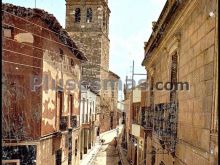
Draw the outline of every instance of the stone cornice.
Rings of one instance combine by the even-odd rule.
[[[156,30],[153,31],[150,38],[146,43],[145,48],[145,56],[142,64],[143,66],[146,61],[146,60],[154,50],[154,49],[158,47],[162,39],[163,37],[164,39],[164,33],[169,29],[169,25],[172,24],[173,20],[172,17],[178,13],[180,12],[181,8],[183,8],[184,5],[185,7],[186,2],[188,2],[187,0],[182,2],[178,1],[174,1],[170,0],[171,1],[167,1],[161,14],[156,24]]]
[[[188,16],[193,10],[199,2],[198,0],[191,0],[193,1],[188,1],[184,7],[183,11],[180,11],[185,14],[180,15],[182,14],[177,15],[177,16],[174,21],[172,25],[169,29],[166,30],[166,32],[163,37],[163,40],[157,49],[154,49],[149,55],[148,53],[148,57],[143,60],[142,65],[143,66],[146,68],[150,67],[150,66],[152,63],[158,56],[159,50],[161,53],[162,49],[167,50],[164,52],[169,53],[169,51],[167,47],[167,43],[169,43],[171,39],[172,42],[172,37],[176,35],[176,41],[177,39],[179,44],[180,34],[180,32],[175,33],[175,35],[174,35],[173,34],[174,30],[180,28],[184,22],[184,20],[188,18]],[[178,12],[180,12],[179,10]],[[189,5],[191,6],[188,6]]]

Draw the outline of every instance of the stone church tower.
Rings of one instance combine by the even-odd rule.
[[[109,43],[110,41],[108,37],[109,31],[109,17],[110,11],[108,7],[108,0],[66,0],[66,29],[71,37],[76,43],[80,50],[82,50],[90,61],[83,65],[82,69],[83,78],[86,82],[90,81],[90,85],[94,87],[94,82],[100,81],[108,78],[109,65]]]
[[[66,29],[69,34],[76,44],[80,50],[84,52],[89,61],[82,65],[82,79],[83,83],[89,84],[94,90],[99,92],[100,96],[100,105],[96,105],[97,107],[97,112],[99,113],[100,131],[102,132],[106,131],[115,127],[115,121],[117,107],[118,91],[118,84],[119,76],[110,71],[109,70],[109,47],[110,41],[108,36],[109,34],[109,22],[110,10],[108,6],[108,0],[66,0]],[[114,90],[112,90],[112,83],[109,88],[109,81],[114,81]],[[108,82],[108,86],[106,83],[103,82]]]

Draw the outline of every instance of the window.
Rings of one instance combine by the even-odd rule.
[[[62,49],[61,49],[59,49],[60,52],[60,56],[63,60],[64,54]]]
[[[78,152],[78,140],[76,138],[75,143],[75,156],[77,156]]]
[[[91,8],[89,8],[87,9],[87,13],[86,22],[88,23],[92,22],[92,20],[93,12]]]
[[[69,108],[70,116],[74,115],[73,114],[74,102],[74,100],[73,95],[69,95]]]
[[[154,103],[154,90],[153,92],[154,88],[154,77],[152,76],[150,80],[150,104],[153,105]]]
[[[70,65],[73,66],[74,66],[74,60],[72,59],[70,59]]]
[[[62,116],[63,110],[62,105],[63,107],[63,92],[62,91],[58,91],[57,96],[57,109],[60,114],[60,118]]]
[[[56,165],[61,165],[62,163],[62,150],[60,149],[56,151]]]
[[[106,25],[106,14],[104,10],[103,15],[103,26],[105,29]]]
[[[161,160],[160,165],[164,165],[166,164],[162,161]]]
[[[2,35],[5,37],[10,38],[14,38],[14,28],[9,26],[10,27],[6,26],[3,26],[2,31]]]
[[[76,8],[75,11],[75,22],[80,22],[81,20],[81,12],[80,8]]]
[[[71,133],[73,132],[69,131],[68,134],[68,165],[71,165],[72,163],[72,137]]]
[[[83,108],[82,119],[82,123],[86,122],[85,121],[85,116],[84,118],[85,112],[85,98],[83,98]]]
[[[88,119],[88,115],[89,111],[88,113],[89,109],[89,100],[87,98],[87,109],[86,118],[86,122],[90,121]]]
[[[95,104],[93,100],[93,114],[95,115],[95,119],[93,120],[96,120],[96,115]]]
[[[156,159],[156,148],[154,146],[152,149],[151,163],[151,165],[155,165]]]
[[[175,88],[177,81],[177,54],[176,52],[173,56],[172,54],[172,58],[171,61],[172,59],[171,68],[171,82],[172,88]],[[176,89],[175,89],[171,91],[170,94],[170,102],[175,102],[176,98]]]
[[[89,115],[91,119],[92,113],[92,102],[90,102],[90,108]]]
[[[36,165],[36,160],[37,146],[35,145],[21,145],[17,146],[3,146],[2,149],[2,164],[9,165],[26,165],[30,164],[32,165]]]

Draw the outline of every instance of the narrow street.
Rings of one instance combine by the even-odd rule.
[[[175,165],[217,165],[219,161],[218,154],[219,113],[218,98],[219,81],[218,12],[218,0],[109,0],[28,0],[2,0],[2,131],[2,157],[1,164],[6,165]]]
[[[96,155],[92,163],[92,165],[113,165],[111,164],[117,165],[119,160],[119,155],[118,150],[114,145],[114,136],[115,138],[117,134],[115,130],[102,134],[100,137],[100,139],[104,139],[104,143],[103,144]]]
[[[85,157],[81,162],[80,164],[83,165],[117,165],[120,159],[119,152],[119,150],[120,144],[117,145],[117,147],[115,147],[115,142],[114,138],[117,137],[117,130],[115,129],[108,131],[100,135],[100,139],[103,139],[104,141],[105,142],[101,145],[97,143],[96,146],[93,151],[92,151],[87,155]],[[119,138],[123,127],[123,126],[120,126],[119,129]],[[125,164],[124,162],[123,164]]]

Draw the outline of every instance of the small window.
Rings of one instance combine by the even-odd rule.
[[[164,165],[166,164],[162,161],[161,160],[160,165]]]
[[[70,61],[70,65],[73,66],[74,66],[74,60],[72,58]]]
[[[74,100],[73,95],[69,95],[69,110],[71,117],[73,114]]]
[[[112,91],[112,98],[114,98],[114,91]]]
[[[72,163],[72,138],[71,131],[69,131],[68,134],[68,165],[71,165]]]
[[[80,8],[76,8],[75,11],[75,22],[80,22],[81,20],[81,12]]]
[[[83,99],[83,109],[82,118],[82,122],[85,123],[85,103],[86,101],[84,97]]]
[[[63,107],[62,109],[63,105],[63,92],[62,91],[58,91],[57,94],[57,108],[61,118],[63,111]]]
[[[60,149],[56,151],[56,165],[61,165],[62,163],[62,150]]]
[[[75,158],[77,156],[78,152],[78,140],[76,138],[75,143]]]
[[[172,88],[175,88],[177,81],[177,64],[178,66],[177,61],[177,57],[178,59],[177,54],[176,52],[174,55],[172,55],[171,71],[171,82]],[[170,102],[175,102],[176,98],[176,89],[172,90],[171,89],[170,96]]]
[[[87,123],[89,121],[88,116],[89,104],[89,100],[87,98],[87,108],[86,121]]]
[[[106,15],[104,11],[103,13],[103,27],[107,26],[106,25]]]
[[[12,27],[4,26],[2,29],[2,35],[5,37],[10,38],[14,38],[14,28]]]
[[[91,8],[89,8],[87,9],[87,13],[86,22],[88,23],[92,22],[92,20],[93,12]]]
[[[64,53],[62,49],[58,49],[60,50],[60,56],[63,60],[64,54]]]

